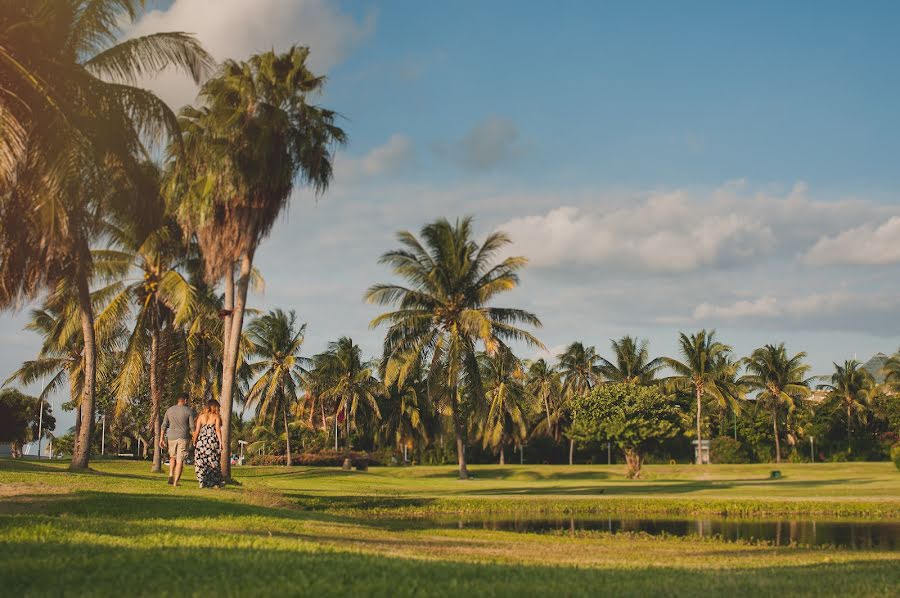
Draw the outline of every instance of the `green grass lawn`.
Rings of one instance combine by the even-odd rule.
[[[194,486],[190,467],[184,487],[168,488],[164,476],[149,474],[146,462],[96,462],[96,473],[68,474],[64,464],[0,461],[0,578],[5,595],[215,594],[236,595],[533,595],[551,592],[561,595],[895,595],[900,584],[900,553],[726,542],[713,538],[594,533],[521,533],[421,524],[410,526],[406,520],[431,514],[497,512],[526,513],[652,513],[807,514],[900,521],[900,473],[889,463],[782,465],[783,480],[768,480],[772,466],[648,466],[643,481],[626,481],[619,466],[474,466],[475,480],[458,482],[451,467],[373,468],[368,473],[308,468],[236,468],[237,487],[201,491]]]

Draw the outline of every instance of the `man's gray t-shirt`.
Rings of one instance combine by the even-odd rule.
[[[186,439],[191,439],[194,426],[194,411],[186,405],[175,404],[166,411],[162,425],[161,433],[166,436],[169,440]]]

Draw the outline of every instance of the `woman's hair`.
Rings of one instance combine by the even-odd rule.
[[[220,406],[219,402],[213,399],[209,399],[206,404],[206,413],[219,414]]]

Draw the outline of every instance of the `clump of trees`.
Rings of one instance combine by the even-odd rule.
[[[0,391],[0,442],[10,444],[12,457],[21,457],[23,444],[41,439],[45,433],[55,431],[55,420],[50,405],[41,398],[26,395],[15,389],[6,388]]]

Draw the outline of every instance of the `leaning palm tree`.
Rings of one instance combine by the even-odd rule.
[[[446,407],[452,415],[456,440],[460,479],[468,478],[465,454],[462,390],[463,384],[475,400],[484,401],[484,392],[476,357],[479,347],[492,354],[506,341],[521,341],[534,346],[543,346],[532,334],[518,327],[519,322],[540,327],[540,321],[534,314],[520,309],[488,307],[497,294],[514,289],[519,283],[518,272],[528,261],[522,257],[509,257],[497,263],[495,259],[499,251],[510,243],[510,239],[500,231],[490,234],[480,245],[473,240],[472,219],[468,217],[453,223],[443,218],[423,227],[420,234],[424,243],[405,230],[396,236],[403,247],[383,254],[381,261],[393,267],[394,273],[408,281],[409,285],[389,284],[373,285],[366,293],[367,302],[397,307],[374,319],[370,326],[390,325],[384,341],[384,359],[413,364],[416,358],[426,367],[429,397],[437,404]]]
[[[875,392],[875,381],[869,372],[863,368],[861,363],[855,359],[845,361],[843,365],[834,363],[835,370],[831,377],[831,384],[823,384],[818,388],[828,390],[831,399],[836,402],[846,414],[847,422],[847,430],[848,452],[852,451],[852,422],[855,417],[864,423],[867,408],[872,402]]]
[[[253,376],[258,376],[247,396],[247,405],[256,405],[256,418],[258,422],[269,421],[274,428],[276,418],[281,417],[286,441],[286,465],[292,465],[292,461],[288,415],[298,398],[298,391],[310,360],[300,355],[304,339],[306,324],[298,325],[294,311],[286,313],[281,310],[275,310],[253,320],[248,327],[247,336],[252,346],[251,353],[257,360],[247,364]]]
[[[134,86],[136,80],[173,66],[187,72],[198,82],[213,62],[192,36],[182,33],[160,33],[117,42],[123,25],[136,17],[143,4],[140,0],[61,0],[57,2],[27,2],[4,0],[0,5],[0,131],[0,308],[14,306],[63,280],[77,291],[85,358],[80,429],[72,459],[72,469],[87,468],[94,421],[97,350],[89,283],[93,271],[90,247],[103,234],[102,220],[111,213],[134,218],[141,207],[137,190],[143,177],[140,165],[146,153],[144,141],[166,135],[178,139],[177,119],[168,107],[151,92]]]
[[[778,413],[783,407],[789,412],[793,410],[797,399],[808,397],[811,393],[810,388],[811,378],[805,378],[811,367],[803,362],[807,354],[801,351],[790,358],[787,353],[783,342],[776,346],[769,344],[755,350],[745,361],[746,374],[739,379],[748,389],[759,391],[756,397],[757,404],[767,407],[771,411],[775,446],[775,463],[780,463],[780,444],[778,426]]]
[[[601,359],[593,345],[585,347],[583,343],[577,341],[570,344],[558,357],[558,366],[564,382],[563,388],[565,401],[558,414],[560,423],[571,421],[568,404],[571,399],[585,394],[602,381],[601,364]],[[574,465],[574,438],[569,437],[569,464]]]
[[[384,393],[384,385],[374,377],[375,364],[362,358],[361,348],[350,337],[342,337],[336,341],[330,343],[326,352],[318,355],[314,359],[316,372],[327,381],[322,397],[326,401],[330,400],[336,408],[335,417],[338,421],[343,416],[345,428],[346,452],[350,452],[351,433],[357,426],[360,419],[365,415],[374,423],[381,419],[377,399]]]
[[[402,449],[404,462],[407,458],[407,447],[417,441],[423,445],[429,439],[423,415],[426,408],[425,403],[427,392],[426,382],[423,377],[421,364],[414,364],[411,368],[405,369],[405,375],[400,375],[402,368],[396,367],[398,363],[382,360],[380,374],[385,386],[385,392],[380,403],[381,423],[378,436],[385,439],[390,439],[394,445]]]
[[[613,362],[600,357],[600,372],[606,380],[631,384],[647,385],[653,382],[656,374],[667,365],[662,358],[649,359],[648,340],[639,340],[627,335],[620,339],[610,341],[614,357]]]
[[[528,403],[529,396],[525,387],[525,371],[522,363],[507,346],[502,346],[492,355],[483,352],[478,355],[481,379],[484,385],[484,395],[487,400],[482,409],[484,415],[473,422],[485,448],[490,448],[498,451],[500,466],[505,464],[505,446],[512,443],[521,444],[527,436],[526,419],[530,410]]]
[[[702,403],[704,399],[711,399],[720,405],[727,405],[738,393],[730,387],[728,378],[722,370],[722,365],[728,361],[722,359],[731,352],[731,347],[716,340],[714,330],[706,331],[705,329],[689,336],[681,332],[679,341],[682,360],[667,357],[662,360],[675,374],[663,380],[670,388],[685,391],[693,391],[696,403],[697,465],[702,463]]]
[[[332,148],[347,141],[344,131],[335,125],[336,113],[309,103],[312,96],[321,93],[325,80],[307,68],[308,48],[292,47],[286,53],[264,52],[241,62],[228,60],[200,90],[200,108],[187,107],[179,114],[187,151],[172,163],[171,196],[182,227],[198,236],[204,258],[207,278],[211,283],[225,279],[221,404],[224,422],[223,443],[230,442],[230,421],[238,350],[255,252],[287,205],[297,182],[311,185],[317,193],[324,192],[332,179]],[[223,474],[230,476],[230,462],[223,451]],[[235,283],[235,263],[240,271]]]

